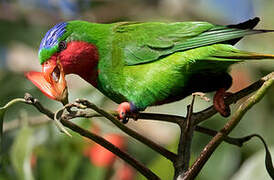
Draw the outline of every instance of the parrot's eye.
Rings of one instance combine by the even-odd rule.
[[[65,49],[66,49],[66,41],[60,41],[58,47],[58,52],[60,52]]]
[[[53,80],[56,82],[58,82],[60,77],[60,68],[59,70],[58,66],[56,66],[53,71],[51,75]]]

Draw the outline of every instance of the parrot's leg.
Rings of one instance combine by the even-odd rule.
[[[214,96],[213,100],[213,104],[216,110],[224,117],[228,117],[230,114],[231,113],[230,108],[229,106],[225,104],[225,98],[232,94],[228,92],[225,92],[231,87],[232,83],[232,77],[227,73],[225,73],[221,76],[219,76],[216,78],[215,79],[216,86],[215,86],[217,90]]]
[[[215,94],[213,100],[213,104],[215,108],[223,117],[227,117],[229,116],[231,111],[230,112],[230,108],[227,104],[226,106],[224,99],[229,95],[231,94],[227,92],[226,93],[226,88],[220,88]]]
[[[118,114],[118,118],[125,124],[129,121],[129,115],[132,115],[133,119],[136,120],[138,119],[138,115],[139,113],[138,109],[133,103],[129,102],[124,102],[119,105],[117,110]]]
[[[214,74],[216,73],[208,74],[197,74],[191,77],[192,84],[195,84],[195,87],[188,87],[190,88],[189,92],[194,93],[198,91],[198,92],[202,92],[204,93],[209,92],[216,91],[216,94],[214,96],[213,100],[213,104],[215,108],[222,116],[227,117],[230,115],[230,111],[229,106],[226,105],[224,99],[230,94],[226,91],[231,87],[232,83],[232,78],[229,74],[225,72],[220,74],[221,73]]]

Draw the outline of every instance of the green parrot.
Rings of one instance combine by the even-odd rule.
[[[39,50],[39,59],[42,66],[42,72],[29,72],[25,75],[49,98],[63,102],[67,101],[68,92],[65,78],[65,74],[77,74],[115,102],[120,104],[117,109],[119,118],[126,122],[129,115],[136,114],[149,106],[164,104],[180,100],[195,92],[209,92],[216,91],[213,101],[214,106],[224,117],[229,116],[230,111],[224,102],[226,91],[232,84],[232,78],[228,73],[230,65],[252,59],[274,59],[274,55],[253,53],[236,49],[233,45],[246,35],[270,32],[274,30],[253,30],[259,21],[258,17],[239,24],[223,26],[204,22],[121,22],[109,24],[101,24],[82,21],[71,21],[59,23],[47,32],[41,42]]]

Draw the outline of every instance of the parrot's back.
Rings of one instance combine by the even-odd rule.
[[[240,40],[243,36],[248,35],[266,32],[266,30],[252,30],[259,21],[258,17],[237,25],[221,26],[203,22],[165,23],[129,23],[127,22],[114,24],[112,28],[111,49],[111,57],[100,59],[98,68],[100,72],[98,77],[99,83],[98,88],[109,97],[118,103],[125,101],[133,102],[140,109],[144,109],[148,106],[166,103],[182,99],[192,93],[199,91],[206,92],[215,91],[220,87],[230,88],[232,81],[231,77],[227,73],[229,66],[237,62],[249,59],[273,58],[273,55],[267,55],[247,52],[238,50],[232,46]]]

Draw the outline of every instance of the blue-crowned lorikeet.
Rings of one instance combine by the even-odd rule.
[[[232,64],[252,59],[274,59],[274,55],[253,53],[236,49],[234,46],[243,36],[268,32],[272,30],[253,30],[259,21],[258,17],[239,24],[223,26],[211,24],[207,22],[123,22],[108,24],[101,24],[82,21],[71,21],[59,23],[47,32],[42,40],[39,50],[39,59],[42,66],[42,72],[30,72],[25,75],[49,98],[64,102],[67,98],[67,90],[65,78],[65,74],[77,74],[115,102],[120,104],[118,108],[119,118],[124,119],[131,113],[136,113],[143,110],[149,106],[164,104],[179,100],[195,92],[207,92],[216,91],[213,104],[218,111],[224,116],[229,116],[229,108],[224,105],[225,91],[232,85],[232,79],[228,72]]]

